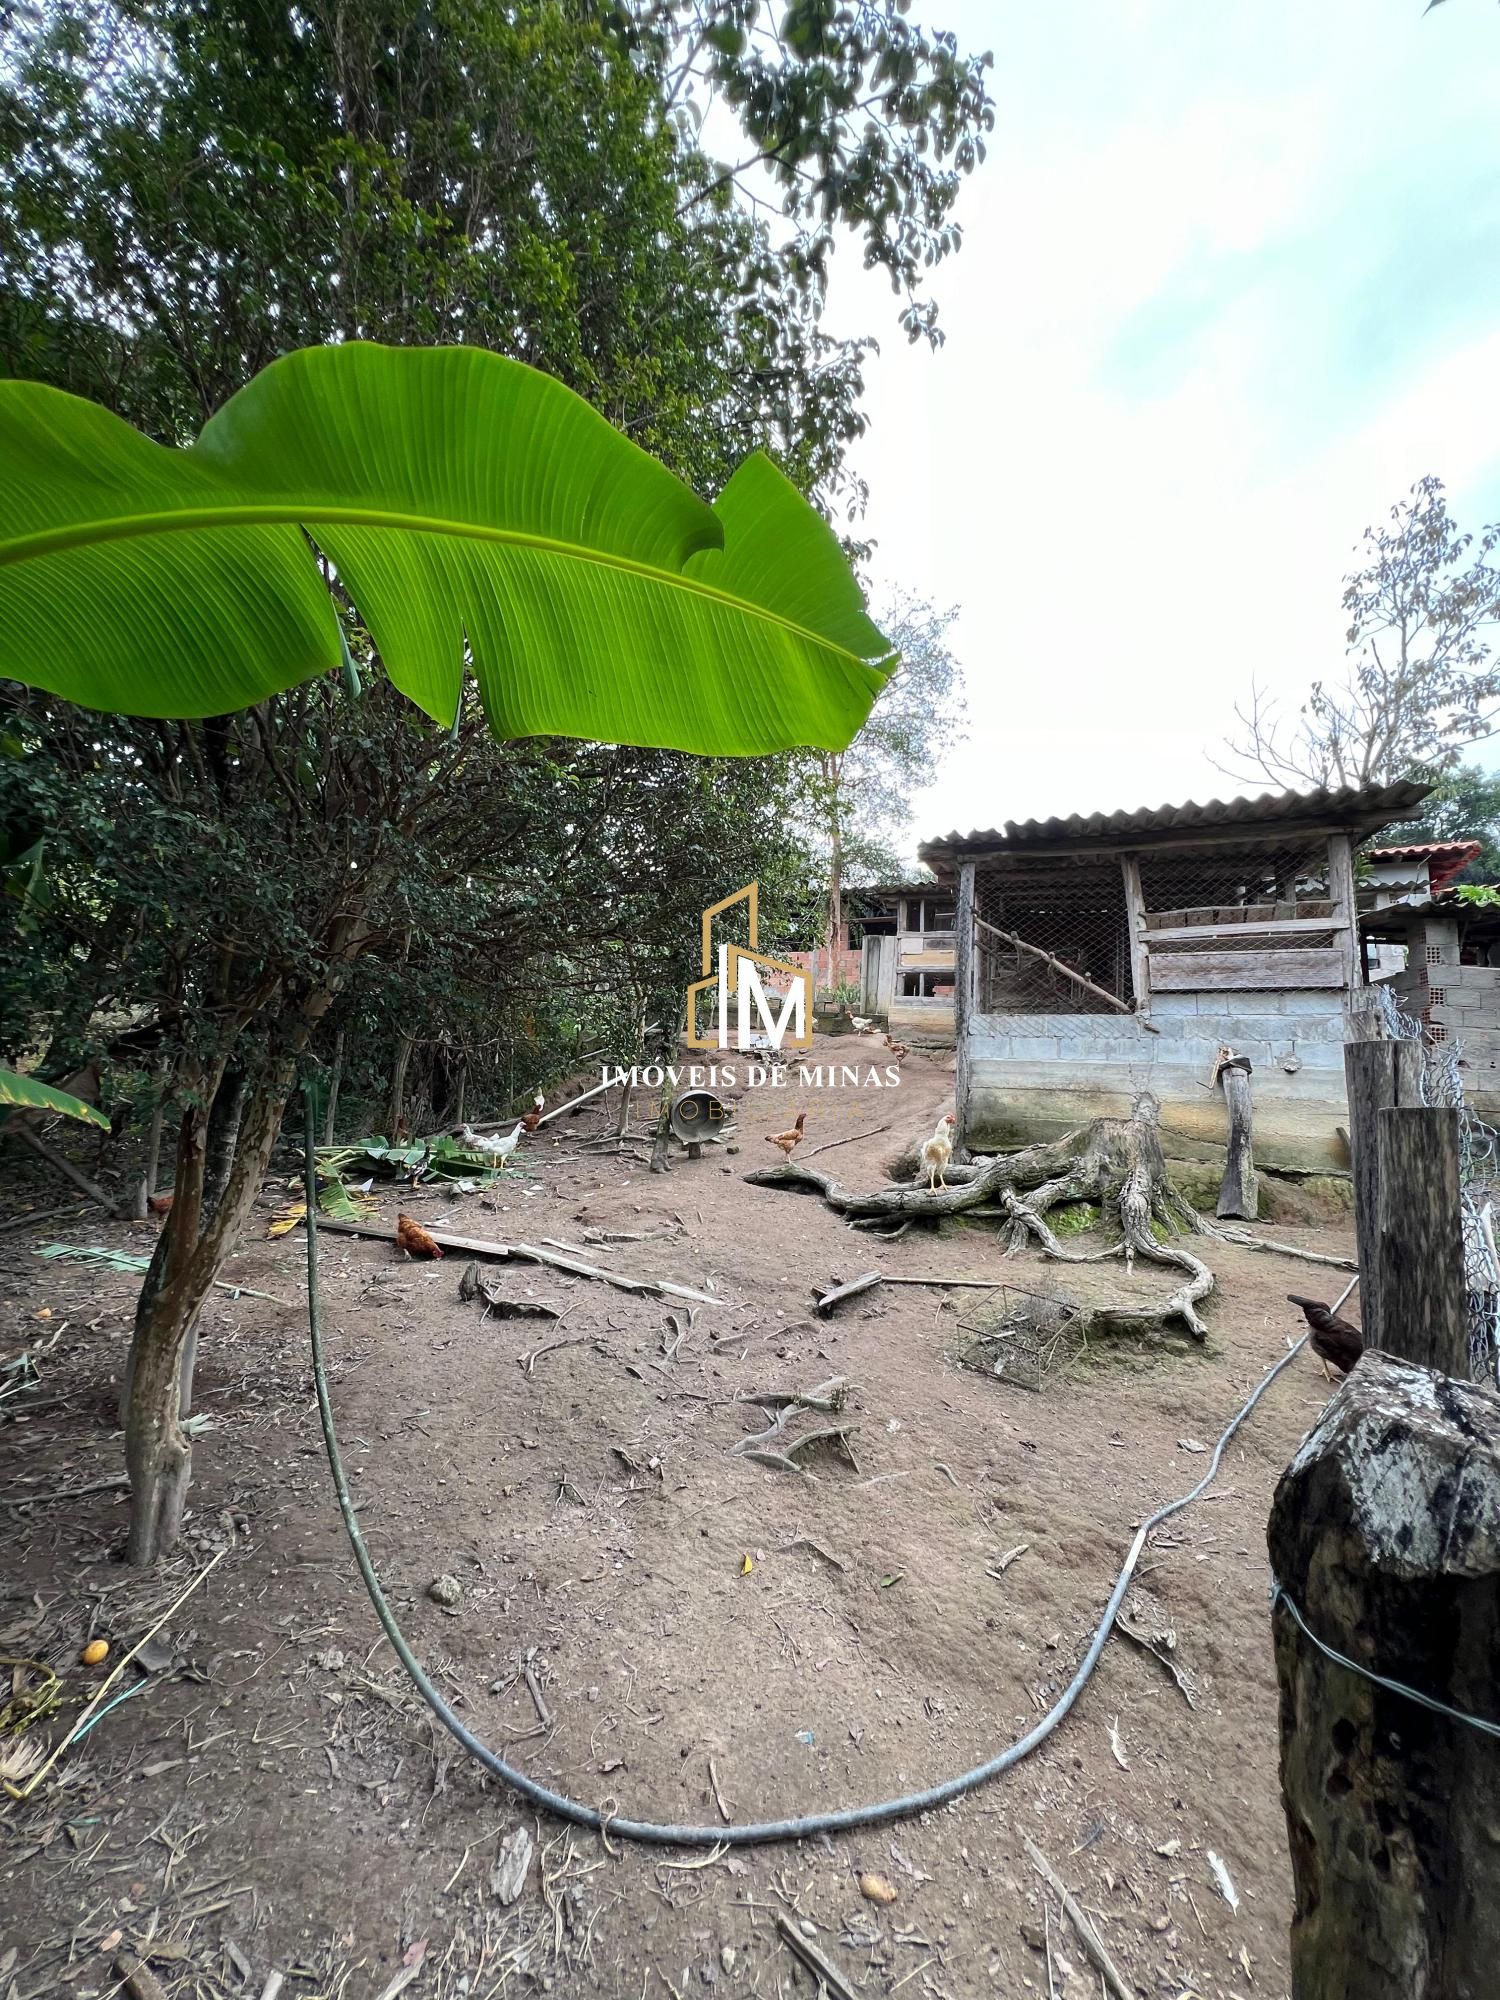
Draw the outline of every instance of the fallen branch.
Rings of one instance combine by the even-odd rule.
[[[119,1205],[117,1200],[85,1175],[60,1153],[42,1140],[25,1119],[13,1116],[4,1126],[4,1136],[19,1139],[55,1170],[61,1174],[90,1199],[102,1206],[109,1215],[114,1216]]]
[[[725,1305],[727,1300],[667,1281],[632,1278],[528,1243],[506,1244],[499,1241],[473,1238],[441,1230],[427,1232],[441,1248],[460,1250],[473,1257],[503,1261],[512,1258],[543,1264],[570,1274],[601,1281],[628,1292],[682,1298],[698,1304]],[[362,1221],[355,1222],[319,1217],[318,1231],[347,1234],[377,1240],[396,1242],[396,1231],[387,1225]]]
[[[38,1492],[28,1495],[0,1494],[0,1506],[12,1509],[38,1504],[50,1504],[128,1487],[130,1482],[127,1475],[117,1475],[80,1485]]]
[[[1253,1237],[1247,1231],[1216,1226],[1207,1233],[1235,1245],[1280,1255],[1299,1260],[1346,1270],[1355,1270],[1359,1267],[1354,1259],[1309,1250],[1275,1240]]]
[[[1134,1995],[1119,1973],[1088,1916],[1072,1896],[1055,1870],[1042,1852],[1028,1836],[1023,1835],[1023,1844],[1034,1866],[1059,1897],[1063,1910],[1072,1923],[1087,1954],[1116,2000],[1134,2000]]]
[[[892,1120],[884,1124],[847,1135],[842,1138],[829,1141],[807,1150],[803,1155],[804,1159],[835,1149],[864,1138],[878,1136],[892,1130]]]
[[[584,1334],[549,1343],[518,1357],[518,1363],[529,1376],[534,1373],[534,1365],[537,1360],[553,1352],[590,1341],[594,1336]]]

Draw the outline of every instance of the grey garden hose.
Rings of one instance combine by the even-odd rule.
[[[513,1766],[469,1730],[436,1689],[408,1643],[385,1596],[360,1529],[348,1489],[335,1430],[322,1352],[318,1277],[316,1167],[312,1095],[306,1097],[305,1173],[309,1320],[313,1368],[321,1425],[341,1513],[363,1581],[384,1631],[408,1675],[434,1714],[473,1758],[528,1801],[572,1823],[624,1838],[661,1845],[738,1846],[799,1839],[902,1819],[937,1808],[1018,1764],[1052,1734],[1074,1705],[1099,1660],[1147,1538],[1153,1529],[1198,1498],[1215,1478],[1227,1445],[1277,1376],[1297,1358],[1308,1338],[1305,1334],[1265,1375],[1219,1437],[1202,1478],[1185,1494],[1165,1504],[1140,1525],[1083,1661],[1057,1703],[1026,1735],[984,1763],[922,1791],[833,1811],[739,1825],[682,1825],[629,1819],[607,1810],[559,1794]]]

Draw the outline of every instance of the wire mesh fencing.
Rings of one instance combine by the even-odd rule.
[[[1097,861],[1036,862],[976,881],[977,1010],[994,1014],[1109,1013],[1129,1010],[1132,1004],[1129,933],[1123,876],[1117,856]]]
[[[1172,953],[1225,949],[1225,928],[1255,923],[1255,947],[1260,950],[1299,949],[1323,941],[1309,929],[1280,933],[1262,928],[1295,920],[1304,925],[1326,918],[1331,939],[1337,921],[1328,881],[1328,844],[1325,838],[1249,848],[1233,846],[1141,855],[1139,865],[1147,934],[1170,931]],[[1202,941],[1179,934],[1204,929]]]
[[[1463,1045],[1445,1030],[1439,1039],[1429,1027],[1403,1012],[1391,987],[1383,983],[1368,989],[1375,994],[1377,1019],[1390,1039],[1418,1040],[1422,1049],[1421,1091],[1424,1104],[1451,1108],[1458,1112],[1460,1195],[1471,1378],[1500,1386],[1500,1265],[1494,1229],[1494,1206],[1500,1190],[1500,1135],[1468,1105],[1461,1072]]]

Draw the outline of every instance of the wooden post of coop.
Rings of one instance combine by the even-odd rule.
[[[968,1160],[966,1145],[970,1121],[970,1063],[969,1040],[971,1018],[974,1012],[977,965],[975,918],[975,862],[971,859],[960,863],[955,926],[955,962],[954,993],[956,1142],[953,1156],[960,1165]]]
[[[1380,1299],[1378,1115],[1382,1108],[1421,1104],[1422,1049],[1415,1040],[1350,1042],[1344,1051],[1349,1117],[1349,1140],[1354,1188],[1358,1262],[1360,1271],[1360,1320],[1367,1346],[1384,1347]]]
[[[1370,1671],[1489,1722],[1500,1719],[1500,1398],[1368,1350],[1278,1484],[1267,1533],[1273,1574],[1282,1589],[1271,1612],[1280,1698],[1281,1775],[1294,1882],[1290,1943],[1293,2000],[1480,2000],[1496,1991],[1500,1945],[1500,1740],[1446,1714],[1436,1713],[1330,1659],[1297,1623],[1291,1604],[1317,1640]]]
[[[1229,1116],[1226,1166],[1217,1201],[1217,1217],[1255,1220],[1258,1214],[1258,1177],[1253,1163],[1252,1138],[1251,1060],[1245,1055],[1230,1055],[1217,1064],[1218,1080],[1224,1094]]]
[[[1376,1290],[1380,1303],[1380,1346],[1387,1354],[1467,1380],[1470,1374],[1462,1217],[1460,1201],[1458,1112],[1450,1108],[1397,1106],[1378,1113],[1379,1235]]]

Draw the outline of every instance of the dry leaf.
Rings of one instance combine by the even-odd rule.
[[[1108,1732],[1111,1749],[1115,1759],[1122,1770],[1128,1770],[1129,1766],[1124,1752],[1118,1725],[1118,1716],[1111,1721]]]
[[[894,1903],[898,1896],[898,1888],[885,1876],[875,1872],[862,1872],[858,1879],[861,1894],[867,1900],[877,1904],[888,1905]]]

